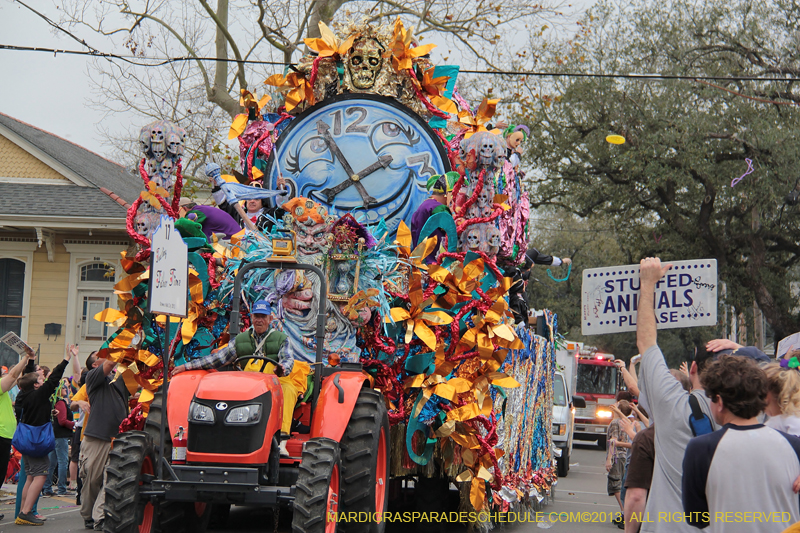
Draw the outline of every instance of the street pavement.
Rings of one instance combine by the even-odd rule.
[[[620,511],[616,501],[606,494],[605,452],[599,450],[593,443],[575,445],[571,459],[571,467],[568,477],[559,479],[555,490],[554,501],[543,508],[538,518],[541,523],[537,524],[534,515],[526,519],[531,522],[515,525],[509,524],[504,529],[518,533],[532,533],[548,529],[553,533],[564,532],[581,532],[618,531],[617,527],[610,523],[608,515]],[[39,512],[48,518],[44,525],[32,530],[43,533],[86,532],[73,497],[56,497],[47,498],[42,497],[39,502]],[[225,528],[215,530],[221,533],[262,532],[272,532],[275,525],[272,513],[265,509],[234,507]],[[0,497],[0,512],[6,516],[0,523],[0,533],[21,531],[31,529],[13,524],[14,500],[15,485],[6,484]],[[285,511],[280,514],[278,532],[282,533],[291,531],[291,516]],[[449,532],[463,528],[449,528]],[[399,530],[395,526],[392,531]]]
[[[600,450],[594,443],[579,444],[575,443],[570,461],[571,467],[567,477],[559,479],[556,486],[554,502],[543,509],[550,526],[549,530],[554,533],[561,532],[580,532],[619,531],[616,525],[610,522],[609,514],[621,512],[616,499],[607,495],[607,481],[605,467],[605,452]],[[533,525],[528,531],[541,530],[541,526]]]

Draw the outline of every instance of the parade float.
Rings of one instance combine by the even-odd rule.
[[[135,244],[121,254],[125,276],[115,286],[120,309],[107,309],[95,317],[118,328],[98,354],[118,362],[117,377],[141,392],[139,403],[120,429],[141,429],[153,398],[164,382],[164,359],[170,367],[201,357],[228,344],[232,304],[238,299],[243,327],[249,326],[248,306],[258,299],[268,299],[276,313],[272,326],[286,334],[296,359],[314,362],[316,313],[325,313],[324,361],[327,367],[359,362],[373,387],[384,394],[391,428],[391,476],[398,479],[416,476],[447,478],[461,488],[461,511],[508,511],[533,509],[556,483],[550,439],[556,318],[545,311],[545,336],[536,335],[525,320],[517,326],[507,303],[511,280],[505,273],[522,262],[527,245],[528,199],[518,172],[507,159],[507,145],[500,131],[488,129],[497,101],[486,98],[473,110],[456,89],[457,67],[434,67],[428,54],[433,45],[418,46],[399,19],[393,27],[360,24],[341,28],[339,37],[322,24],[320,38],[306,40],[312,54],[265,81],[263,97],[242,90],[242,113],[232,122],[231,137],[239,140],[241,169],[207,165],[207,174],[220,185],[230,203],[253,198],[266,199],[274,208],[268,224],[246,229],[227,240],[204,234],[201,213],[179,213],[185,133],[179,126],[161,120],[142,128],[140,142],[144,156],[138,169],[145,188],[128,213],[128,231]],[[188,305],[186,315],[164,340],[168,317],[149,313],[151,237],[163,215],[172,218],[188,249]],[[319,278],[299,270],[251,270],[235,292],[234,279],[242,265],[278,259],[314,265],[327,275],[327,298],[318,297]],[[413,229],[412,218],[434,183],[446,183],[448,203]]]

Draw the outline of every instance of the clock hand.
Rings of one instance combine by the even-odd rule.
[[[354,184],[363,200],[365,208],[369,208],[370,205],[378,203],[375,198],[371,197],[361,183],[359,183],[360,178],[353,170],[329,132],[329,127],[324,121],[320,120],[316,123],[318,134],[323,137],[327,145],[335,157],[338,158],[349,179],[343,183]],[[333,203],[332,202],[329,195],[329,203]]]
[[[352,185],[358,186],[361,185],[359,181],[381,168],[385,168],[393,161],[393,157],[390,155],[383,155],[379,157],[378,161],[367,167],[350,179],[342,182],[333,187],[324,189],[321,193],[326,195],[328,199],[328,203],[333,203],[335,196]],[[371,203],[377,203],[373,200]]]

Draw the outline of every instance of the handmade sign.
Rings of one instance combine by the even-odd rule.
[[[717,320],[717,262],[712,259],[671,262],[673,266],[656,286],[655,303],[657,329],[667,329],[715,325]],[[639,265],[626,265],[583,270],[582,291],[582,335],[588,335],[636,331],[640,284],[639,277]]]
[[[168,216],[162,215],[160,224],[156,229],[152,240],[151,267],[150,271],[153,279],[150,285],[149,312],[156,314],[164,314],[173,316],[186,317],[187,313],[188,261],[187,247],[180,234],[175,228],[174,220]]]
[[[796,333],[786,337],[779,342],[777,349],[775,354],[777,359],[783,358],[785,354],[794,349],[800,348],[800,332]]]
[[[8,332],[0,338],[0,342],[4,343],[17,353],[19,356],[26,352],[33,354],[32,348],[28,345],[18,336],[13,332]]]

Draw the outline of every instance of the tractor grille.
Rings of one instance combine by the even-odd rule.
[[[592,405],[585,408],[576,408],[575,417],[576,418],[591,419],[595,419],[595,414],[596,406]]]
[[[254,452],[260,449],[264,442],[267,422],[271,414],[271,393],[268,392],[252,400],[228,402],[226,410],[217,410],[216,406],[221,400],[213,400],[195,399],[196,402],[209,407],[214,411],[215,421],[213,425],[189,422],[189,430],[187,447],[189,451],[197,453],[234,454],[246,454]],[[262,403],[262,413],[260,421],[253,425],[226,424],[224,420],[228,412],[236,406]],[[274,415],[280,417],[281,412]]]

